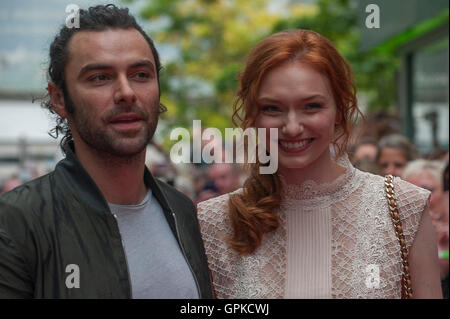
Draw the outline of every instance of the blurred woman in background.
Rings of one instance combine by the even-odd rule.
[[[380,139],[378,152],[376,158],[376,160],[384,175],[402,176],[403,171],[408,162],[419,158],[419,154],[416,148],[405,136],[398,134],[393,134],[391,135],[387,135]]]
[[[446,290],[448,299],[448,285],[449,263],[448,255],[449,247],[449,223],[448,200],[448,163],[447,166],[447,198],[445,195],[443,184],[445,184],[445,175],[444,173],[445,163],[440,161],[419,159],[411,162],[406,166],[402,176],[403,179],[427,190],[431,191],[429,210],[437,235],[437,242],[439,258],[441,280],[444,294]]]

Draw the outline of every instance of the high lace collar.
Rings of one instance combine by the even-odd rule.
[[[283,186],[282,197],[285,201],[302,201],[302,205],[319,205],[326,204],[326,201],[324,197],[332,197],[338,199],[346,197],[351,191],[359,186],[359,184],[355,178],[357,171],[350,162],[347,155],[344,155],[335,160],[337,164],[345,168],[345,171],[339,177],[332,181],[327,183],[321,183],[311,180],[306,180],[300,184],[287,184],[281,176],[282,186]]]

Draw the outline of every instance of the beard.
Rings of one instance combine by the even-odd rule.
[[[157,126],[158,120],[159,97],[152,101],[152,107],[150,112],[138,105],[134,104],[130,107],[119,104],[107,112],[98,120],[91,113],[88,107],[84,107],[81,105],[75,105],[69,94],[65,98],[67,110],[71,113],[72,121],[72,125],[71,130],[77,132],[79,136],[89,147],[107,158],[118,158],[129,159],[135,157],[139,154],[146,148],[153,136]],[[127,113],[134,113],[140,116],[143,124],[138,131],[123,132],[117,131],[110,124],[110,119],[116,116]]]

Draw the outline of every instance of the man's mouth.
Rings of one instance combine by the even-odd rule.
[[[121,114],[110,119],[109,123],[113,124],[115,128],[122,130],[136,129],[136,128],[140,127],[141,123],[144,119],[142,117],[136,114]]]

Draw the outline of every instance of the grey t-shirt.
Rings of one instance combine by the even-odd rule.
[[[170,228],[159,203],[149,190],[143,202],[138,205],[123,205],[109,204],[112,213],[116,216],[124,247],[131,279],[132,293],[132,298],[136,299],[147,298],[156,299],[160,298],[195,299],[199,298],[197,287],[192,273],[186,261],[175,237]]]

